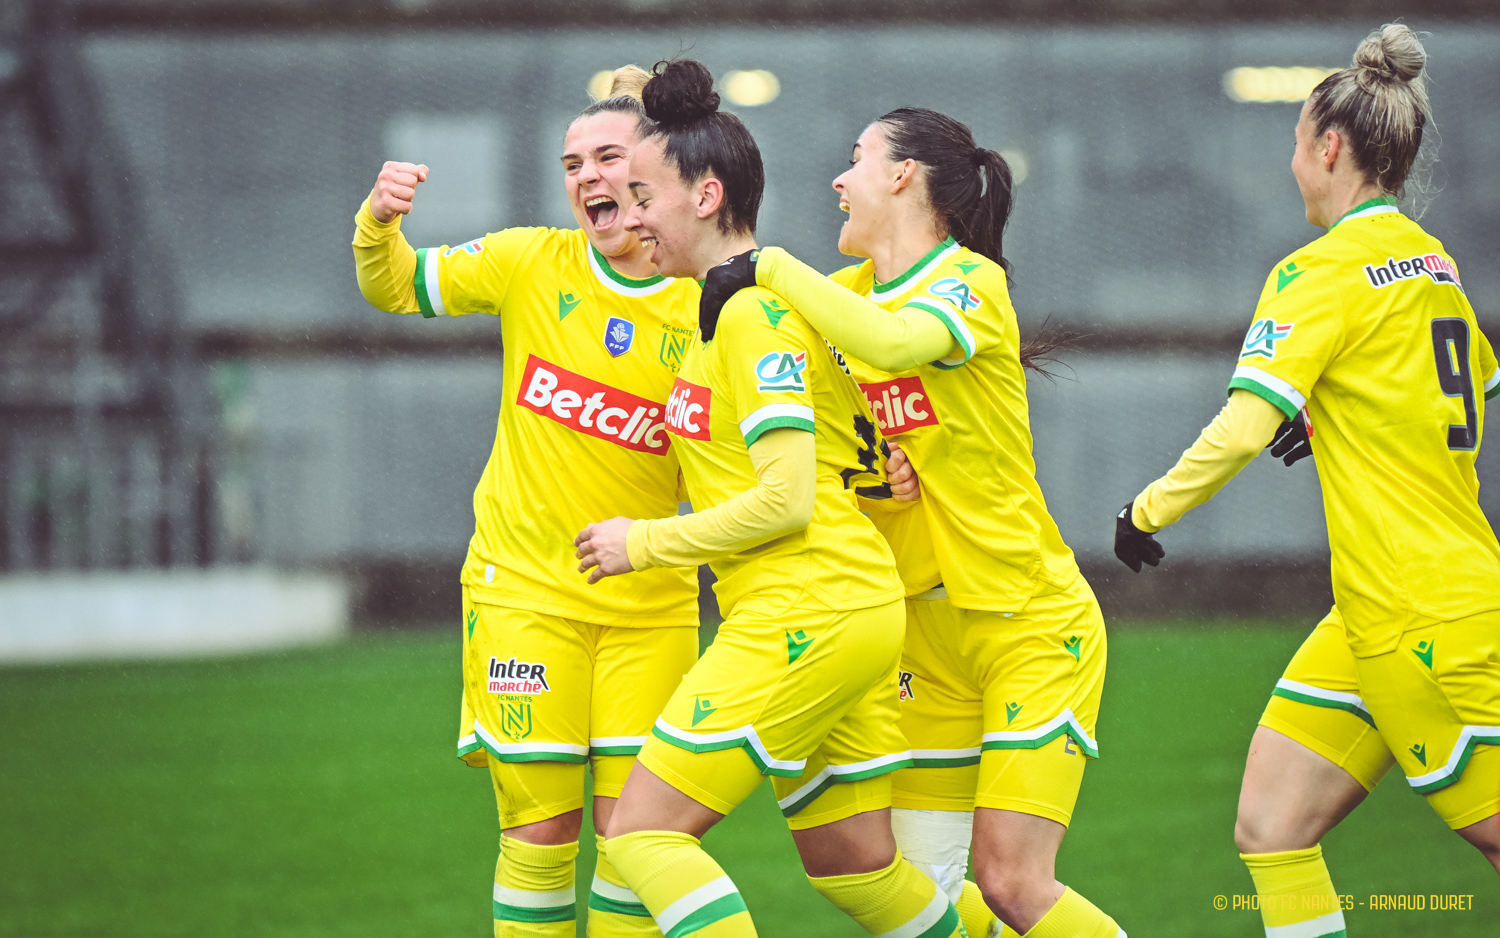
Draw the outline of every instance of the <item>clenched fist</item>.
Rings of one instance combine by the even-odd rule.
[[[389,161],[384,164],[370,195],[370,209],[376,220],[384,224],[389,222],[398,214],[405,214],[411,212],[416,186],[427,179],[429,171],[427,165]]]

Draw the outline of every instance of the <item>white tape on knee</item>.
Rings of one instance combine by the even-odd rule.
[[[973,812],[892,808],[892,828],[897,843],[905,858],[933,880],[955,904],[962,894],[972,836]]]

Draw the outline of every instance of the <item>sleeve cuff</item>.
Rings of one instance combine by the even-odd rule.
[[[816,428],[813,408],[805,405],[773,404],[759,408],[739,423],[739,427],[747,446],[753,445],[758,438],[769,430],[785,427],[803,430],[810,433],[816,433]]]
[[[1500,394],[1500,369],[1497,369],[1496,373],[1489,377],[1484,383],[1483,398],[1487,401]]]
[[[627,531],[626,546],[628,558],[634,570],[638,571],[654,567],[648,547],[648,526],[652,523],[652,519],[637,519]]]
[[[755,261],[756,283],[760,286],[770,288],[775,275],[775,266],[785,252],[782,248],[774,247],[759,248]]]
[[[1142,492],[1132,503],[1131,520],[1133,525],[1139,530],[1146,533],[1155,533],[1162,528],[1151,524],[1147,518],[1142,504],[1146,496],[1146,492]]]
[[[948,369],[955,369],[966,363],[974,354],[976,345],[974,337],[967,325],[956,311],[946,308],[940,302],[929,303],[919,299],[906,303],[907,307],[918,309],[934,316],[940,320],[948,330],[961,352],[960,356],[941,359],[934,362],[937,367]]]
[[[1297,415],[1306,405],[1306,397],[1287,381],[1261,369],[1249,366],[1236,367],[1227,390],[1244,389],[1263,398],[1278,408],[1288,420],[1295,419]]]

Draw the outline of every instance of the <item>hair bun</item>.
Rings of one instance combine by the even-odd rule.
[[[713,76],[702,63],[689,59],[658,62],[651,71],[653,76],[642,91],[642,99],[647,117],[658,124],[677,124],[698,120],[719,110],[720,97],[713,89]]]
[[[1354,58],[1354,66],[1372,71],[1381,78],[1410,82],[1420,75],[1426,63],[1426,53],[1420,41],[1410,28],[1403,24],[1388,24],[1371,33],[1357,48]]]
[[[651,75],[643,69],[632,64],[615,69],[610,88],[605,98],[626,97],[641,100],[644,87],[651,80]]]

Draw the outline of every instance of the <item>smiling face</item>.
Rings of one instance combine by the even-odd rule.
[[[627,113],[605,112],[576,120],[568,129],[561,158],[569,202],[578,224],[598,250],[608,257],[618,257],[636,246],[636,237],[623,226],[624,216],[630,202],[628,175],[632,150],[638,145],[638,119]]]
[[[692,187],[681,178],[675,166],[666,161],[664,153],[665,141],[659,136],[640,142],[631,160],[629,188],[634,200],[626,214],[624,227],[640,239],[642,246],[651,250],[651,260],[665,277],[699,277],[698,236],[705,223]]]
[[[869,257],[869,248],[888,225],[893,207],[892,181],[899,168],[888,160],[888,148],[881,125],[877,123],[869,126],[861,135],[854,146],[849,169],[834,180],[832,186],[838,194],[840,208],[849,215],[840,232],[838,247],[842,254],[863,257]]]

